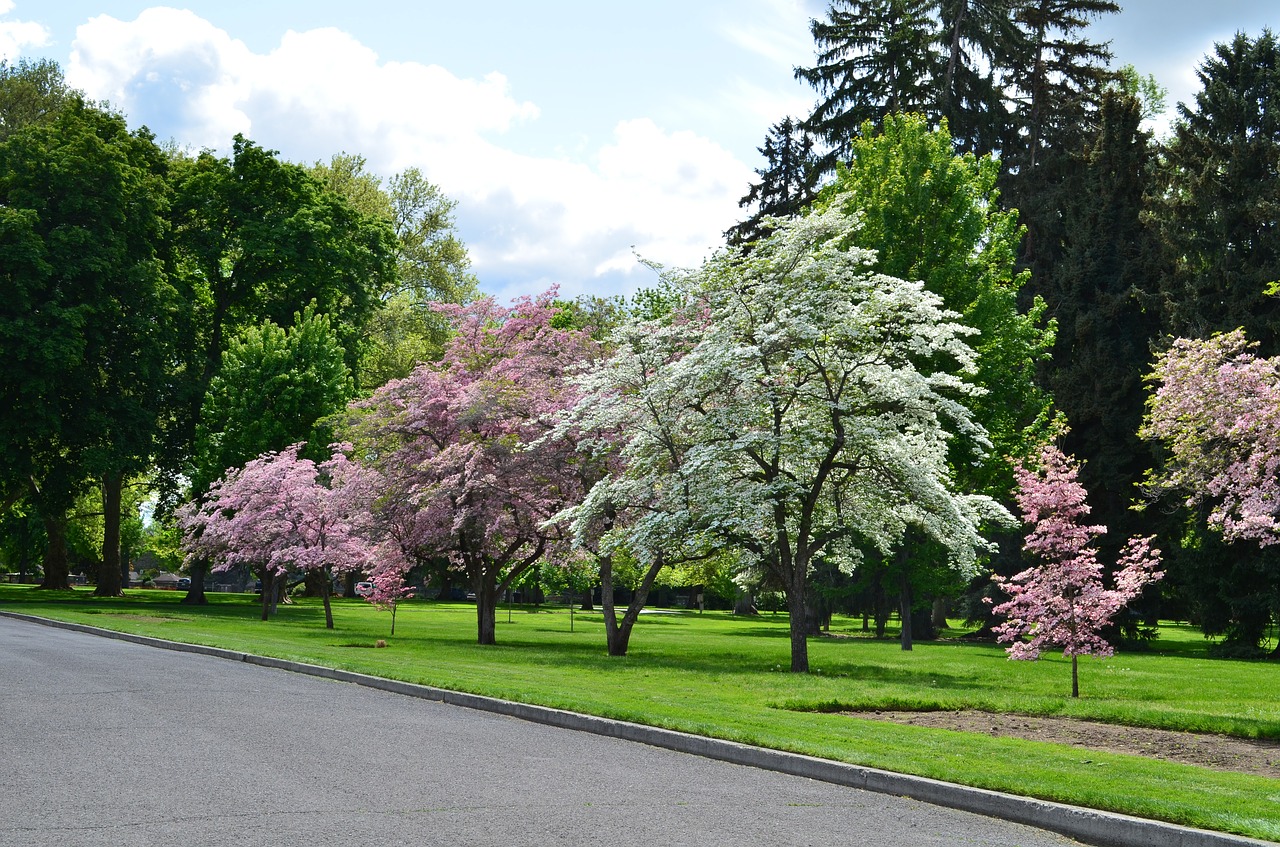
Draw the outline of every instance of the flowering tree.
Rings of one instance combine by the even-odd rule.
[[[554,415],[577,399],[567,373],[591,355],[592,344],[586,331],[553,328],[552,319],[557,312],[550,292],[536,299],[522,298],[506,309],[487,297],[463,306],[439,305],[456,330],[441,363],[420,365],[409,377],[389,383],[357,407],[365,412],[355,429],[369,446],[389,492],[377,504],[383,522],[393,527],[405,567],[413,556],[444,556],[469,576],[477,602],[478,642],[495,644],[496,603],[502,592],[542,557],[556,538],[545,522],[577,495],[573,444],[565,438],[549,437]]]
[[[369,517],[370,482],[361,468],[348,460],[344,451],[350,445],[337,445],[333,457],[319,465],[299,456],[300,443],[276,453],[265,453],[211,485],[205,497],[179,510],[187,556],[204,556],[216,562],[215,571],[243,564],[253,568],[263,583],[263,620],[267,619],[275,580],[293,568],[323,573],[322,592],[327,628],[334,628],[329,589],[334,572],[366,569],[373,555]]]
[[[611,534],[648,562],[671,550],[694,555],[701,547],[739,550],[775,575],[787,594],[791,618],[791,669],[807,672],[805,588],[816,555],[852,568],[863,544],[889,551],[912,526],[946,546],[956,567],[972,575],[983,542],[980,523],[1010,516],[991,499],[955,492],[947,458],[948,442],[957,430],[983,444],[982,433],[961,399],[973,390],[956,373],[974,365],[966,329],[922,285],[871,273],[869,251],[841,248],[858,226],[835,202],[825,211],[778,223],[772,233],[746,250],[728,249],[694,272],[666,276],[681,302],[670,320],[632,322],[614,334],[612,355],[583,379],[575,415],[585,430],[620,433],[619,469],[608,474],[568,516],[580,542]],[[632,511],[626,521],[608,521],[609,509]]]
[[[1041,448],[1038,468],[1017,465],[1018,499],[1024,522],[1034,525],[1023,546],[1040,563],[998,584],[1011,598],[992,610],[1008,619],[994,629],[1000,642],[1012,642],[1007,649],[1010,659],[1036,660],[1045,646],[1060,647],[1072,661],[1072,697],[1078,697],[1078,655],[1109,656],[1115,651],[1099,631],[1149,584],[1161,578],[1159,551],[1150,547],[1151,538],[1131,538],[1120,556],[1112,590],[1102,586],[1102,568],[1092,542],[1107,531],[1103,526],[1082,524],[1082,519],[1089,514],[1085,488],[1077,481],[1078,464],[1051,444]]]
[[[1241,329],[1202,340],[1177,339],[1157,362],[1150,379],[1160,384],[1149,400],[1142,436],[1161,441],[1170,454],[1163,471],[1148,478],[1152,488],[1181,491],[1188,506],[1212,503],[1208,524],[1220,530],[1227,541],[1252,540],[1263,546],[1280,543],[1280,357],[1258,358]]]

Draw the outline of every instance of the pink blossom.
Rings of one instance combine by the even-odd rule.
[[[1226,541],[1251,540],[1262,546],[1280,543],[1280,357],[1265,359],[1255,356],[1241,329],[1204,340],[1178,339],[1158,361],[1150,378],[1160,384],[1149,400],[1142,436],[1161,441],[1170,453],[1163,470],[1149,479],[1151,491],[1171,490],[1180,492],[1188,506],[1210,504],[1209,524],[1221,530]]]
[[[1082,523],[1090,512],[1085,489],[1077,480],[1078,464],[1051,444],[1042,447],[1036,469],[1017,465],[1018,501],[1024,522],[1033,525],[1023,547],[1038,563],[998,584],[1011,598],[993,609],[1007,620],[995,628],[1000,642],[1012,642],[1006,650],[1011,659],[1035,660],[1046,646],[1059,648],[1073,660],[1073,696],[1079,696],[1076,657],[1081,655],[1112,656],[1113,648],[1099,633],[1119,611],[1140,594],[1147,585],[1161,578],[1159,551],[1150,546],[1152,538],[1130,538],[1119,560],[1113,589],[1105,589],[1094,541],[1106,532],[1106,527]]]

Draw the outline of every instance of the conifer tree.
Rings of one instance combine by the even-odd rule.
[[[810,204],[815,197],[820,171],[813,136],[789,115],[771,128],[763,146],[757,149],[766,159],[766,168],[756,170],[761,182],[752,184],[748,192],[739,202],[740,207],[754,207],[753,216],[731,228],[726,234],[734,244],[753,241],[762,236],[761,221],[765,216],[784,217],[795,214]]]
[[[1150,346],[1160,331],[1154,287],[1168,272],[1167,254],[1149,214],[1152,203],[1155,152],[1149,134],[1141,130],[1142,106],[1137,98],[1116,88],[1103,95],[1100,132],[1085,153],[1074,158],[1076,178],[1070,183],[1071,204],[1064,210],[1066,230],[1065,255],[1042,289],[1059,327],[1047,379],[1057,407],[1072,425],[1063,447],[1082,460],[1081,481],[1089,492],[1094,513],[1119,536],[1135,534],[1137,515],[1129,508],[1143,475],[1153,464],[1150,448],[1137,437],[1144,410],[1143,376],[1151,360]],[[1107,549],[1109,560],[1118,551]]]
[[[1169,242],[1178,245],[1181,259],[1177,274],[1165,291],[1171,333],[1195,338],[1243,327],[1265,356],[1280,352],[1280,300],[1264,295],[1268,284],[1280,278],[1280,233],[1276,223],[1280,210],[1280,46],[1269,29],[1254,39],[1238,33],[1230,43],[1218,44],[1197,72],[1203,86],[1193,105],[1178,104],[1182,117],[1168,155],[1172,170],[1171,204],[1166,212]]]
[[[931,84],[938,64],[937,27],[932,12],[937,0],[832,0],[826,20],[813,20],[810,27],[817,49],[817,63],[811,68],[796,68],[795,77],[811,84],[821,97],[805,125],[829,146],[823,164],[828,172],[847,157],[851,141],[867,120],[878,127],[886,115],[897,112],[933,112],[929,107],[935,100]]]

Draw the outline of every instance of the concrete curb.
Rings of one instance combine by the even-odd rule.
[[[352,672],[212,647],[177,642],[1,610],[0,616],[170,650],[200,654],[349,683],[567,729],[583,731],[733,763],[880,793],[897,795],[940,806],[986,815],[1054,832],[1100,847],[1239,847],[1275,844],[1255,839],[1067,805],[722,740],[660,728],[399,681]]]

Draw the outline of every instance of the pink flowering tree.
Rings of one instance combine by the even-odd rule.
[[[1011,598],[992,610],[1006,617],[1006,621],[995,628],[999,641],[1011,644],[1007,649],[1010,659],[1036,660],[1045,647],[1059,648],[1072,660],[1072,697],[1079,697],[1078,660],[1079,655],[1111,656],[1115,649],[1099,634],[1118,612],[1141,593],[1145,586],[1161,578],[1160,552],[1150,546],[1151,538],[1131,538],[1120,555],[1112,589],[1105,588],[1094,542],[1107,528],[1083,523],[1090,511],[1084,487],[1078,482],[1078,464],[1053,445],[1045,445],[1040,452],[1038,467],[1016,466],[1017,498],[1024,522],[1032,526],[1023,547],[1039,563],[998,584]]]
[[[179,513],[187,556],[203,556],[216,563],[214,571],[247,564],[263,583],[263,620],[267,619],[276,581],[292,570],[321,572],[326,628],[334,628],[329,588],[335,573],[369,568],[374,550],[369,505],[374,488],[365,470],[349,461],[345,453],[350,445],[336,445],[333,457],[319,464],[299,456],[300,443],[278,452],[265,453],[213,484],[203,499],[186,506]]]
[[[384,563],[387,569],[404,568],[416,557],[446,556],[456,568],[466,573],[476,597],[478,642],[495,644],[496,605],[502,593],[559,542],[558,531],[545,523],[580,493],[573,442],[566,437],[550,437],[556,416],[577,399],[569,374],[592,355],[593,345],[587,332],[553,327],[553,291],[538,298],[521,298],[505,308],[486,298],[461,306],[443,304],[436,307],[450,319],[455,332],[441,363],[420,365],[409,377],[389,383],[356,408],[364,413],[354,428],[388,487],[376,510],[398,545],[399,556]],[[379,570],[392,588],[392,574]]]
[[[1251,540],[1262,546],[1280,543],[1280,357],[1258,358],[1241,329],[1202,340],[1177,339],[1157,362],[1150,379],[1159,385],[1150,397],[1142,437],[1160,441],[1169,451],[1163,470],[1147,480],[1152,491],[1179,491],[1188,506],[1210,505],[1209,525],[1221,531],[1226,541]]]

